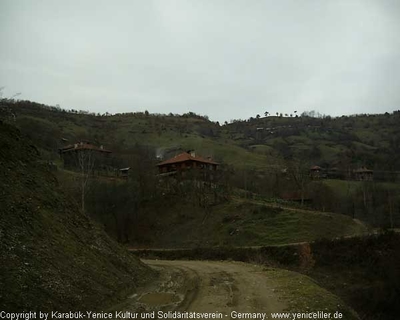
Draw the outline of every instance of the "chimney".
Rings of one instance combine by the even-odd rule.
[[[103,145],[101,145],[100,148],[102,151],[104,149]]]
[[[190,153],[191,157],[195,157],[195,151],[194,150],[190,150]]]

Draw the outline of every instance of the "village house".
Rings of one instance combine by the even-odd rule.
[[[355,180],[362,181],[373,181],[373,170],[370,170],[365,167],[362,167],[358,169],[353,171],[354,176]]]
[[[194,151],[187,151],[189,152],[184,152],[162,162],[157,165],[160,175],[166,175],[183,174],[189,170],[194,169],[199,169],[204,172],[207,170],[211,172],[217,170],[218,163],[211,160],[211,158],[205,159],[201,157],[196,155]]]
[[[310,168],[310,177],[313,179],[320,179],[321,177],[321,169],[322,171],[321,167],[315,165]]]
[[[84,155],[90,155],[90,159],[86,156],[85,162],[90,161],[92,165],[92,170],[96,169],[98,170],[110,164],[111,159],[110,158],[111,151],[106,149],[102,145],[99,147],[87,142],[82,141],[59,149],[60,156],[63,160],[64,164],[64,168],[69,169],[78,169],[80,165],[79,163],[80,157],[82,160]]]
[[[119,177],[120,177],[127,180],[129,177],[129,175],[130,167],[125,167],[127,168],[122,168],[118,170],[119,172]]]

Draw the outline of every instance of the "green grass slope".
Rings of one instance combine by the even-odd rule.
[[[171,199],[167,200],[161,211],[150,208],[142,215],[147,217],[139,221],[134,235],[137,240],[134,244],[139,247],[146,243],[149,247],[162,248],[185,248],[219,246],[253,246],[276,245],[301,242],[306,242],[324,238],[331,239],[340,237],[365,234],[367,231],[366,227],[347,216],[339,214],[303,210],[291,208],[280,208],[249,200],[233,200],[211,207],[207,210],[194,206],[189,203],[185,206],[182,201]]]
[[[17,129],[0,122],[0,299],[1,309],[9,311],[38,310],[101,310],[121,299],[134,290],[136,286],[152,276],[152,272],[137,259],[130,255],[93,224],[88,218],[80,213],[76,204],[66,199],[60,191],[56,179],[40,158],[36,148],[25,141]]]

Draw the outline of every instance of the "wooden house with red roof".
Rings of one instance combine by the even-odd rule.
[[[165,175],[177,173],[180,173],[187,170],[194,169],[201,169],[206,170],[213,171],[217,170],[218,163],[214,162],[210,158],[206,159],[196,155],[194,151],[188,151],[177,155],[174,157],[161,162],[157,166],[159,170],[159,175]]]

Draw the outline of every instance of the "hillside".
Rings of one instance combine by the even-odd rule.
[[[147,230],[152,229],[152,233],[148,232],[142,236],[151,237],[154,232],[155,237],[140,240],[145,243],[151,243],[150,247],[162,248],[166,247],[173,248],[180,248],[226,246],[230,247],[241,246],[254,246],[277,245],[292,243],[313,241],[321,238],[330,239],[346,236],[362,235],[367,232],[367,229],[350,218],[340,214],[295,210],[267,206],[261,203],[254,203],[247,200],[243,201],[234,201],[216,206],[207,211],[192,207],[188,204],[185,206],[172,204],[169,210],[158,212],[156,217],[149,211],[147,219],[140,222],[139,228]],[[138,232],[138,236],[143,235]]]
[[[390,114],[381,114],[346,116],[333,118],[329,117],[314,117],[312,112],[293,117],[271,116],[260,118],[252,118],[246,121],[242,120],[237,120],[230,124],[225,126],[226,131],[233,139],[237,145],[260,154],[279,155],[287,159],[302,159],[312,165],[316,164],[325,168],[336,168],[343,172],[362,166],[366,166],[375,170],[375,176],[379,171],[381,179],[390,177],[385,176],[385,171],[400,171],[399,161],[400,153],[400,110]]]
[[[376,227],[395,227],[399,225],[400,192],[400,112],[372,115],[345,116],[336,118],[326,117],[315,117],[311,112],[297,116],[272,116],[251,118],[247,120],[233,120],[222,125],[190,112],[182,115],[168,115],[137,112],[112,115],[89,114],[83,111],[65,110],[27,101],[3,101],[1,110],[3,118],[19,127],[37,146],[45,160],[55,163],[60,171],[60,179],[67,175],[62,175],[63,164],[57,149],[78,141],[85,140],[112,150],[113,164],[111,172],[115,169],[143,165],[142,156],[138,151],[138,146],[146,146],[148,164],[140,170],[149,174],[155,174],[156,155],[168,158],[178,152],[195,149],[197,153],[205,157],[211,156],[215,161],[219,162],[224,182],[232,187],[259,194],[269,198],[292,198],[299,193],[299,186],[291,177],[281,172],[292,165],[293,171],[303,171],[303,177],[308,174],[310,166],[319,165],[330,175],[320,183],[306,183],[306,193],[312,200],[311,209],[341,213],[364,221]],[[352,171],[363,166],[374,170],[374,181],[370,183],[353,180]]]
[[[238,196],[233,196],[206,203],[199,201],[212,195],[208,193],[204,193],[204,198],[198,194],[199,189],[191,189],[186,185],[185,190],[178,193],[169,193],[153,191],[153,196],[151,200],[146,199],[138,204],[135,199],[134,181],[116,184],[104,181],[98,183],[88,201],[88,209],[94,217],[104,226],[107,233],[129,246],[133,247],[164,248],[188,248],[221,246],[226,247],[277,245],[322,239],[331,239],[346,236],[362,235],[368,232],[367,227],[347,216],[341,214],[304,210],[261,200],[244,199]]]
[[[399,171],[400,139],[400,112],[370,115],[345,116],[334,118],[328,117],[313,117],[311,112],[295,117],[272,116],[251,118],[247,120],[233,120],[222,125],[191,112],[183,115],[167,115],[136,112],[112,115],[108,114],[97,115],[75,110],[68,111],[27,101],[3,102],[4,108],[8,109],[8,117],[41,148],[49,159],[57,160],[56,150],[65,144],[83,140],[89,140],[96,144],[103,144],[115,152],[126,153],[137,143],[150,146],[161,151],[171,148],[179,148],[183,150],[194,149],[206,156],[211,156],[217,161],[245,169],[270,170],[285,159],[302,159],[310,165],[316,164],[326,168],[335,168],[343,172],[362,166],[366,166],[380,173],[381,179],[392,179],[397,178],[386,171]]]
[[[261,168],[269,163],[273,163],[274,159],[245,150],[239,146],[234,145],[230,139],[224,137],[220,126],[204,117],[191,113],[183,115],[153,115],[142,112],[111,115],[93,115],[75,112],[68,112],[31,102],[4,103],[4,108],[8,108],[11,115],[10,119],[25,133],[30,136],[37,146],[42,150],[45,157],[50,160],[55,161],[59,159],[57,152],[60,147],[77,141],[88,140],[95,144],[104,145],[116,154],[131,154],[135,145],[139,144],[148,146],[163,153],[167,149],[176,149],[183,150],[194,149],[205,156],[211,156],[217,161],[233,165],[238,168],[246,168],[250,167]]]
[[[135,287],[151,278],[154,274],[137,259],[128,254],[85,216],[81,214],[75,201],[66,198],[61,191],[57,181],[45,162],[41,160],[37,149],[13,127],[0,122],[0,258],[0,304],[3,310],[12,311],[33,310],[54,310],[63,311],[88,309],[93,310],[101,310],[120,300],[135,291]]]

